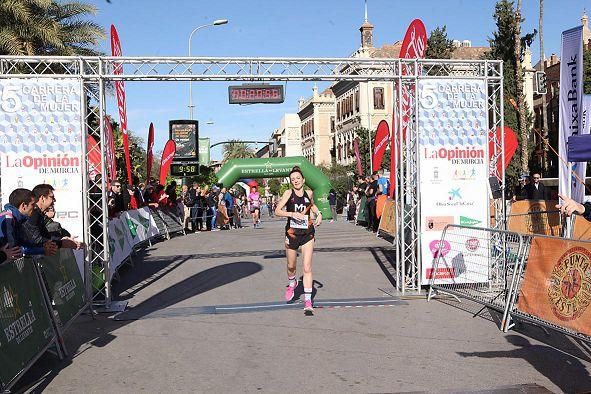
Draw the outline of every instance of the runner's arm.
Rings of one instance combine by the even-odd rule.
[[[289,199],[291,194],[291,189],[287,189],[289,190],[286,190],[277,204],[275,211],[275,215],[279,217],[292,217],[293,212],[288,212],[283,210]]]

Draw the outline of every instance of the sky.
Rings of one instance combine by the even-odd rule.
[[[111,24],[115,25],[119,34],[124,56],[187,56],[189,34],[195,27],[210,23],[217,19],[229,19],[229,24],[201,29],[194,34],[191,44],[191,55],[202,57],[349,57],[360,45],[360,27],[364,19],[364,0],[354,0],[135,0],[86,0],[98,8],[98,14],[92,18],[108,32]],[[402,39],[409,24],[414,18],[421,18],[429,32],[435,28],[446,25],[449,39],[470,40],[473,46],[486,46],[495,28],[493,16],[496,0],[367,0],[368,20],[374,27],[374,46],[378,47]],[[226,86],[237,82],[193,82],[194,118],[200,121],[200,137],[210,137],[212,143],[234,139],[267,141],[285,113],[296,113],[299,97],[311,97],[313,82],[284,82],[286,94],[284,104],[230,105]],[[154,123],[156,134],[154,150],[161,151],[168,137],[168,121],[172,119],[188,119],[189,82],[126,82],[128,129],[145,140],[150,122]],[[591,12],[591,0],[544,0],[544,42],[546,58],[553,53],[560,54],[560,31],[579,25],[585,7]],[[523,0],[524,33],[538,28],[539,0]],[[118,119],[115,97],[108,99],[108,112]],[[532,48],[534,63],[539,59],[539,42],[537,36]],[[107,37],[98,49],[110,55],[110,44]],[[212,159],[221,160],[221,147],[212,149]],[[329,83],[318,83],[319,89],[327,87]]]

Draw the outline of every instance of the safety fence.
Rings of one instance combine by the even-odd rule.
[[[118,269],[127,262],[131,262],[135,252],[146,244],[151,245],[154,240],[158,238],[170,239],[171,235],[177,233],[184,233],[184,226],[177,210],[173,208],[159,208],[155,209],[145,207],[138,209],[121,212],[118,217],[110,219],[108,223],[109,258],[108,273],[103,266],[92,267],[92,293],[109,286],[113,278],[117,276]],[[90,252],[99,253],[103,252],[99,250]],[[110,295],[110,290],[104,292]]]
[[[496,311],[502,316],[500,328],[506,333],[512,327],[515,320],[527,321],[591,343],[591,242],[550,236],[521,234],[514,232],[465,226],[447,225],[438,246],[433,251],[433,265],[429,272],[430,286],[428,300],[437,294],[447,294],[472,301]]]
[[[0,264],[0,391],[8,391],[42,354],[53,347],[60,360],[68,354],[64,341],[64,335],[76,317],[90,305],[84,289],[84,284],[73,251],[61,248],[55,256],[47,257],[23,258]]]

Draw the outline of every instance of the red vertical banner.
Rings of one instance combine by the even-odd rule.
[[[121,80],[117,80],[115,84],[121,128],[123,137],[123,144],[127,175],[128,180],[128,184],[132,184],[131,168],[131,164],[129,150],[129,140],[127,128],[126,101],[124,82]],[[111,42],[112,56],[118,57],[122,56],[122,49],[117,31],[114,25],[111,25],[110,34],[111,32]],[[115,65],[113,71],[115,75],[123,75],[123,68],[121,63],[114,63]]]
[[[516,134],[510,127],[506,126],[504,128],[504,132],[501,132],[500,127],[496,129],[495,133],[497,141],[504,141],[504,161],[505,162],[501,161],[501,157],[497,157],[497,171],[500,176],[503,172],[503,170],[506,170],[518,147],[518,142]],[[491,131],[489,131],[489,159],[492,163],[495,151],[494,146],[495,142]]]
[[[97,174],[101,174],[102,170],[101,155],[100,149],[96,140],[93,136],[89,135],[87,137],[87,147],[89,164],[88,168],[88,172],[90,179],[94,180]]]
[[[166,178],[168,175],[172,161],[176,151],[176,143],[172,140],[168,140],[164,148],[162,155],[160,171],[160,184],[165,186]]]
[[[359,142],[358,138],[355,138],[353,142],[356,159],[358,175],[362,175],[362,168],[360,155],[359,146]]]
[[[106,163],[106,167],[108,170],[107,178],[109,183],[117,178],[117,171],[115,153],[114,136],[112,127],[110,119],[107,117],[105,117],[105,141]]]
[[[392,140],[391,146],[395,153],[391,154],[390,177],[390,196],[393,197],[394,190],[396,186],[396,181],[397,161],[400,156],[400,147],[397,142],[399,129],[396,116],[401,117],[403,127],[402,132],[403,139],[406,139],[406,126],[410,120],[409,114],[413,106],[412,97],[406,85],[402,85],[402,97],[398,97],[402,105],[401,113],[397,114],[396,108],[394,108],[393,124],[391,136]],[[419,18],[412,21],[407,30],[400,51],[399,58],[404,59],[417,59],[424,58],[427,46],[427,38],[426,29],[423,23]],[[404,65],[401,69],[402,75],[408,75],[411,71],[411,66]],[[397,91],[396,83],[393,90]]]
[[[146,160],[146,172],[147,170],[146,179],[146,183],[149,182],[151,176],[151,172],[153,163],[153,155],[154,133],[154,128],[153,123],[150,123],[148,136],[148,140]]]
[[[384,154],[388,145],[390,136],[389,124],[385,120],[381,120],[378,125],[373,146],[374,147],[372,155],[372,164],[373,166],[372,171],[376,171],[380,169]]]

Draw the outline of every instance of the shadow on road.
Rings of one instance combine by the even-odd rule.
[[[591,377],[585,366],[578,359],[558,350],[548,346],[531,344],[527,338],[517,335],[508,335],[505,337],[508,342],[516,347],[515,350],[479,352],[458,352],[457,354],[463,357],[496,358],[512,358],[521,359],[527,362],[531,365],[539,372],[545,376],[564,392],[586,392],[591,389]]]

